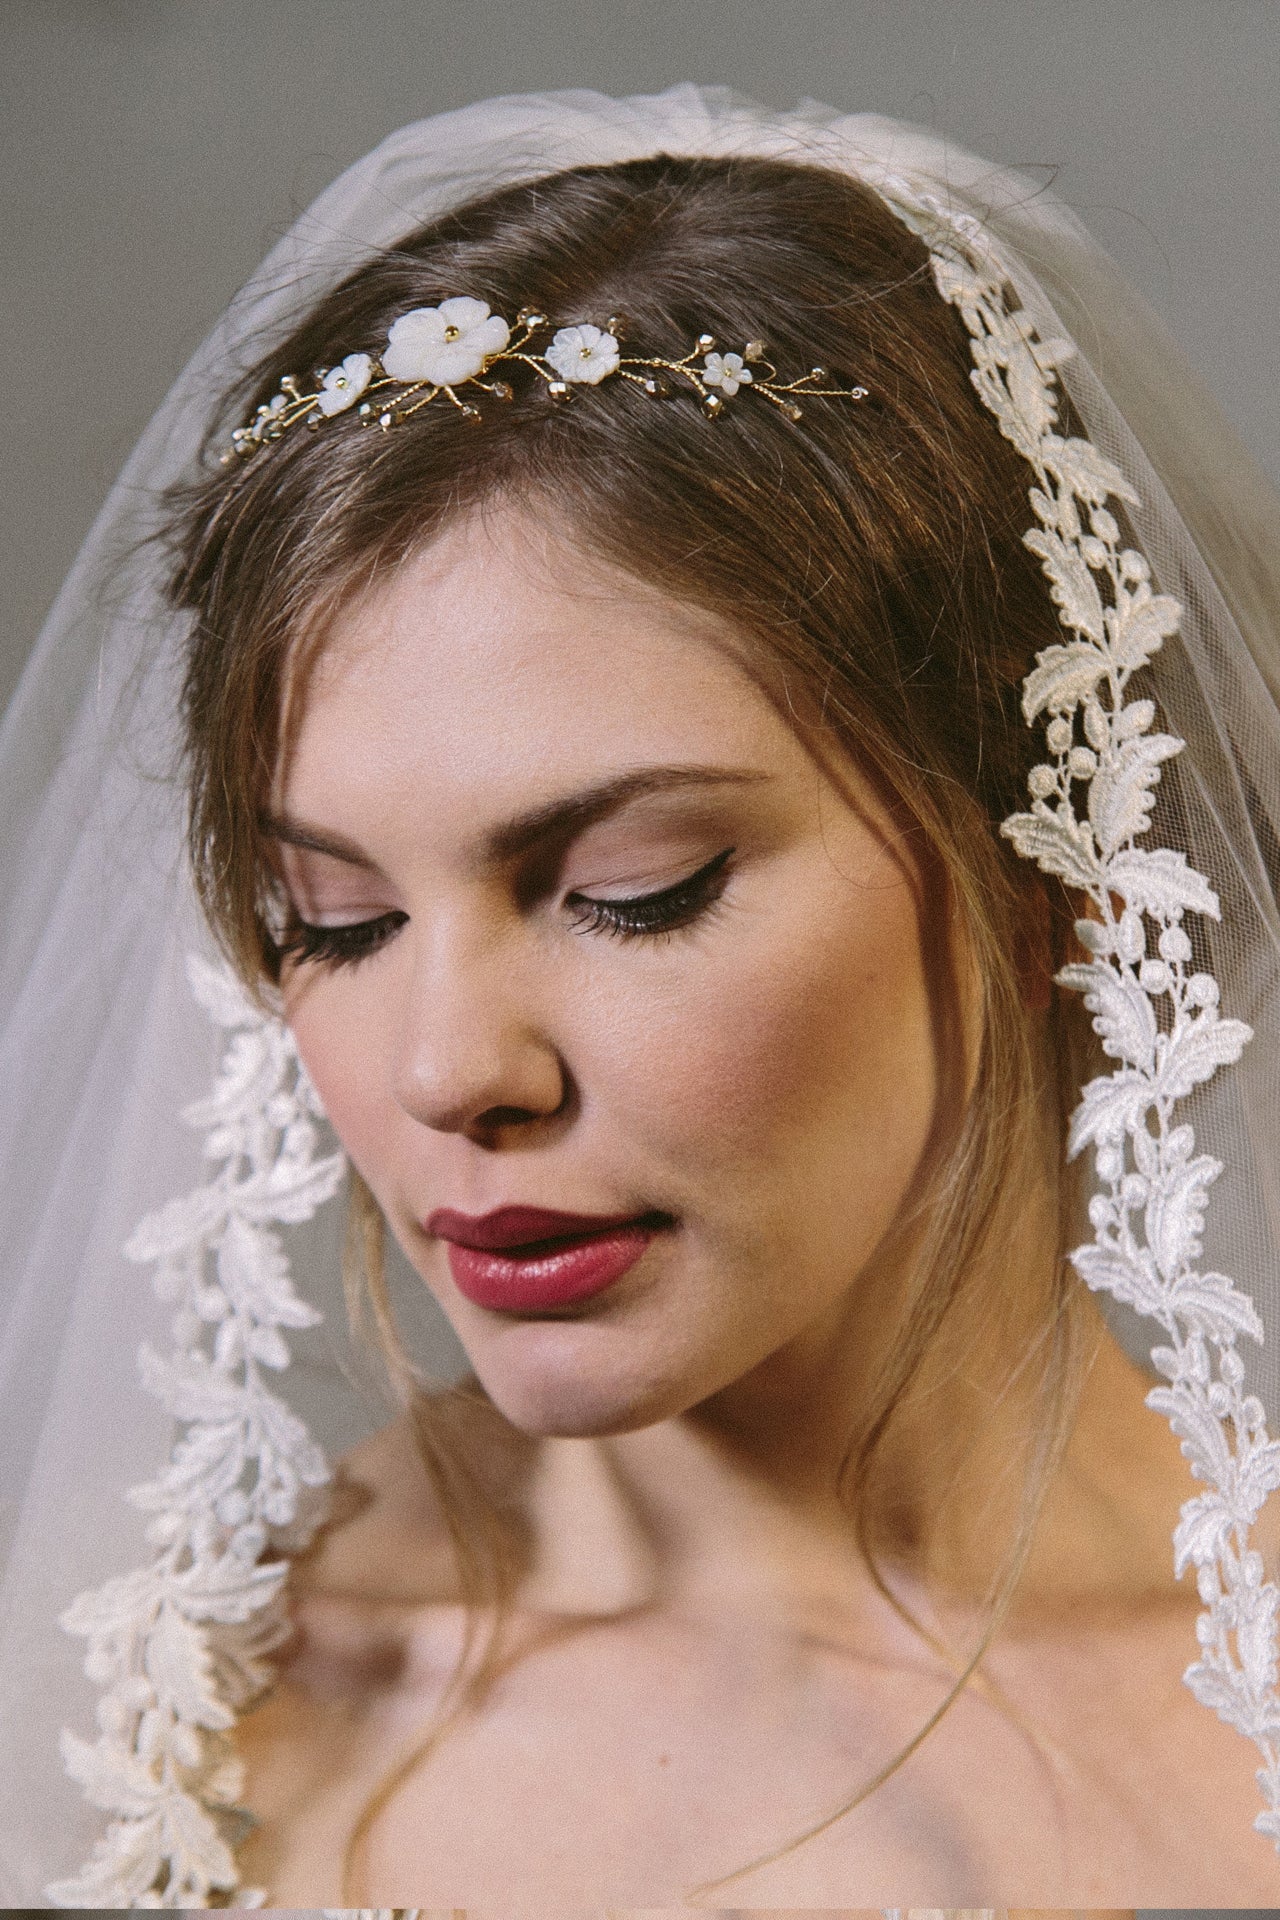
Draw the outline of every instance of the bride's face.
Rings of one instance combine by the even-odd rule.
[[[609,579],[510,511],[461,523],[338,620],[309,679],[276,803],[280,868],[303,931],[283,976],[288,1018],[328,1114],[413,1265],[450,1317],[486,1390],[512,1421],[534,1432],[591,1433],[632,1428],[686,1410],[747,1374],[875,1324],[885,1241],[909,1201],[930,1131],[938,1082],[917,877],[880,809],[821,766],[747,671],[736,635],[620,577]],[[522,1218],[507,1208],[589,1217],[588,1223]]]

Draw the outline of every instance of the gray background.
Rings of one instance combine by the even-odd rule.
[[[726,83],[777,106],[811,94],[845,109],[869,108],[929,123],[994,159],[1056,168],[1056,184],[1163,314],[1264,465],[1280,480],[1280,377],[1275,320],[1280,289],[1280,0],[0,0],[0,705],[116,468],[173,375],[273,238],[336,171],[403,121],[501,91],[584,85],[614,92],[655,90],[682,78]]]

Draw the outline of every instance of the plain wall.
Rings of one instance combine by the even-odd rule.
[[[404,121],[499,92],[584,85],[615,93],[657,90],[680,79],[727,84],[779,107],[813,95],[846,110],[871,109],[928,123],[992,159],[1043,167],[1166,319],[1258,457],[1280,480],[1280,384],[1275,317],[1280,303],[1280,4],[1275,0],[750,0],[236,0],[0,0],[0,705],[6,699],[60,580],[128,448],[189,353],[280,230],[339,169]]]

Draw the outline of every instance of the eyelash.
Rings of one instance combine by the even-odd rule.
[[[712,907],[722,894],[726,868],[736,848],[725,848],[694,873],[657,892],[620,900],[597,899],[571,895],[567,898],[577,914],[575,932],[605,932],[624,939],[658,936],[676,931],[693,923]]]
[[[700,868],[671,886],[650,894],[613,900],[570,895],[566,901],[575,911],[574,932],[603,932],[625,939],[663,936],[690,925],[715,904],[723,889],[725,870],[736,848],[725,848]],[[409,918],[397,910],[370,920],[345,925],[322,926],[296,919],[280,953],[302,964],[314,963],[334,969],[355,964],[379,950]]]
[[[294,919],[289,936],[280,949],[282,957],[292,957],[298,964],[315,963],[332,968],[353,965],[377,951],[409,919],[406,914],[396,911],[365,921],[345,925],[323,926]]]

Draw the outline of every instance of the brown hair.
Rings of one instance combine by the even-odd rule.
[[[509,318],[529,304],[563,325],[623,314],[638,351],[678,357],[704,329],[731,346],[762,336],[785,379],[821,362],[842,382],[866,385],[868,400],[807,399],[799,423],[747,395],[710,423],[691,394],[658,401],[615,379],[558,408],[531,374],[506,404],[482,397],[479,421],[441,402],[383,435],[348,413],[197,481],[177,502],[174,599],[196,616],[185,693],[192,863],[208,916],[247,979],[274,975],[281,957],[258,813],[281,751],[282,688],[299,647],[350,596],[428,543],[450,520],[500,496],[535,501],[589,553],[734,624],[912,828],[930,896],[930,927],[952,978],[957,941],[973,959],[982,999],[976,1069],[954,1085],[933,1155],[914,1282],[885,1373],[851,1440],[843,1484],[869,1561],[889,1534],[875,1472],[893,1434],[956,1371],[956,1347],[990,1332],[992,1262],[1030,1180],[1053,1178],[1046,1119],[1057,1121],[1061,1040],[1028,1005],[1026,954],[1046,951],[1061,909],[994,829],[1022,801],[1031,744],[1018,712],[1018,687],[1033,654],[1059,632],[1039,566],[1023,544],[1030,474],[974,395],[965,328],[936,291],[927,250],[865,186],[825,169],[760,159],[658,158],[569,171],[497,192],[411,234],[328,294],[230,397],[209,449],[281,380],[361,350],[377,353],[399,314],[457,293],[480,297]],[[1072,1359],[1072,1283],[1058,1258],[1023,1280],[1042,1338],[1031,1360],[1046,1419],[1029,1423],[1025,1515],[994,1595],[1008,1595],[1064,1421]],[[429,1399],[414,1406],[415,1423],[475,1598],[499,1602],[515,1577],[464,1468],[453,1460]],[[396,1350],[374,1259],[368,1265],[388,1350]],[[365,1198],[364,1240],[377,1241]]]

